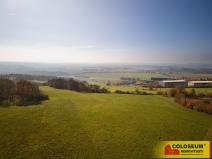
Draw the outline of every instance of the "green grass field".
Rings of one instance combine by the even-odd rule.
[[[137,89],[141,91],[144,91],[148,93],[157,94],[157,91],[168,91],[172,88],[155,88],[152,90],[151,91],[148,87],[136,86],[106,86],[106,88],[112,92],[115,92],[116,90],[129,91],[135,91]],[[212,93],[212,88],[194,88],[195,90],[197,94],[202,93],[206,94],[211,93]],[[186,88],[187,91],[191,91],[189,90],[194,89],[192,88]]]
[[[211,93],[212,93],[212,88],[195,88],[194,87],[195,91],[197,94],[202,93],[206,94]],[[155,91],[168,91],[172,88],[156,88]],[[185,89],[188,91],[189,91],[194,88],[187,88]]]
[[[130,91],[131,92],[136,91],[137,88],[139,91],[143,91],[149,93],[155,94],[158,92],[155,90],[150,90],[149,88],[140,86],[108,86],[104,87],[106,88],[112,92],[115,92],[117,90],[126,91]]]
[[[43,159],[56,158],[63,159],[78,158],[95,159],[104,158],[109,159],[132,158],[136,159],[145,158],[151,158],[153,148],[159,140],[212,140],[212,116],[207,114],[184,108],[174,103],[172,99],[159,96],[124,95],[112,94],[97,94],[79,93],[66,90],[58,90],[47,87],[42,87],[43,92],[49,95],[50,100],[44,102],[40,105],[24,107],[18,107],[14,106],[8,107],[0,107],[0,159]]]

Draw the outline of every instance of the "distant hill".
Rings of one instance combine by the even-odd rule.
[[[149,71],[170,72],[179,72],[200,73],[212,73],[212,64],[187,64],[179,65],[181,64],[175,65],[165,65],[159,64],[161,65],[155,64],[138,65],[116,64],[59,64],[37,63],[32,63],[12,62],[0,62],[0,74],[23,74],[40,75],[61,76],[72,76],[76,74],[92,72],[132,72]]]

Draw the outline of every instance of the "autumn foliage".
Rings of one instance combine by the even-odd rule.
[[[196,89],[192,89],[188,91],[183,88],[173,88],[168,91],[169,92],[165,91],[160,91],[156,93],[159,95],[161,95],[166,97],[170,97],[174,98],[175,102],[176,102],[181,105],[188,108],[197,110],[198,111],[205,112],[211,114],[212,114],[212,94],[202,94],[204,93],[197,94],[195,90]]]
[[[171,97],[174,97],[175,101],[183,106],[188,108],[193,109],[204,112],[211,114],[212,114],[212,99],[210,95],[211,94],[200,94],[202,95],[196,94],[195,89],[191,89],[190,91],[186,91],[185,89],[181,88],[174,88],[176,89],[171,89],[169,93]]]

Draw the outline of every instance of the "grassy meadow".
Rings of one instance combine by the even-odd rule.
[[[47,87],[42,87],[43,92],[49,95],[50,100],[44,102],[40,105],[23,107],[12,106],[8,107],[0,107],[0,159],[22,159],[65,158],[69,159],[72,158],[103,158],[107,159],[130,158],[151,158],[152,150],[158,141],[163,140],[212,140],[212,116],[207,114],[184,108],[173,102],[172,99],[155,95],[151,96],[131,95],[105,94],[95,94],[81,93],[65,90],[59,90]]]
[[[189,91],[193,89],[194,89],[197,94],[204,93],[202,94],[207,94],[212,93],[212,88],[186,88],[187,91]],[[153,89],[156,91],[168,91],[172,88],[155,88],[157,89]]]

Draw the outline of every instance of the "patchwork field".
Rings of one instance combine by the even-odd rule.
[[[141,80],[150,80],[152,76],[153,77],[170,77],[166,74],[161,73],[145,72],[101,72],[98,72],[94,73],[84,73],[75,77],[76,78],[81,80],[88,81],[90,83],[101,84],[105,84],[109,81],[114,82],[119,82],[121,77],[135,78],[139,78]]]
[[[68,159],[73,158],[84,158],[88,159],[101,158],[109,159],[128,158],[151,158],[152,149],[159,140],[212,140],[212,116],[207,114],[184,108],[173,102],[172,99],[154,95],[152,96],[130,95],[106,94],[95,94],[81,93],[65,90],[59,90],[47,87],[42,87],[43,92],[49,95],[50,100],[44,102],[40,105],[24,107],[18,107],[14,106],[8,107],[0,107],[0,159],[21,159],[25,158],[29,159],[52,158]]]

